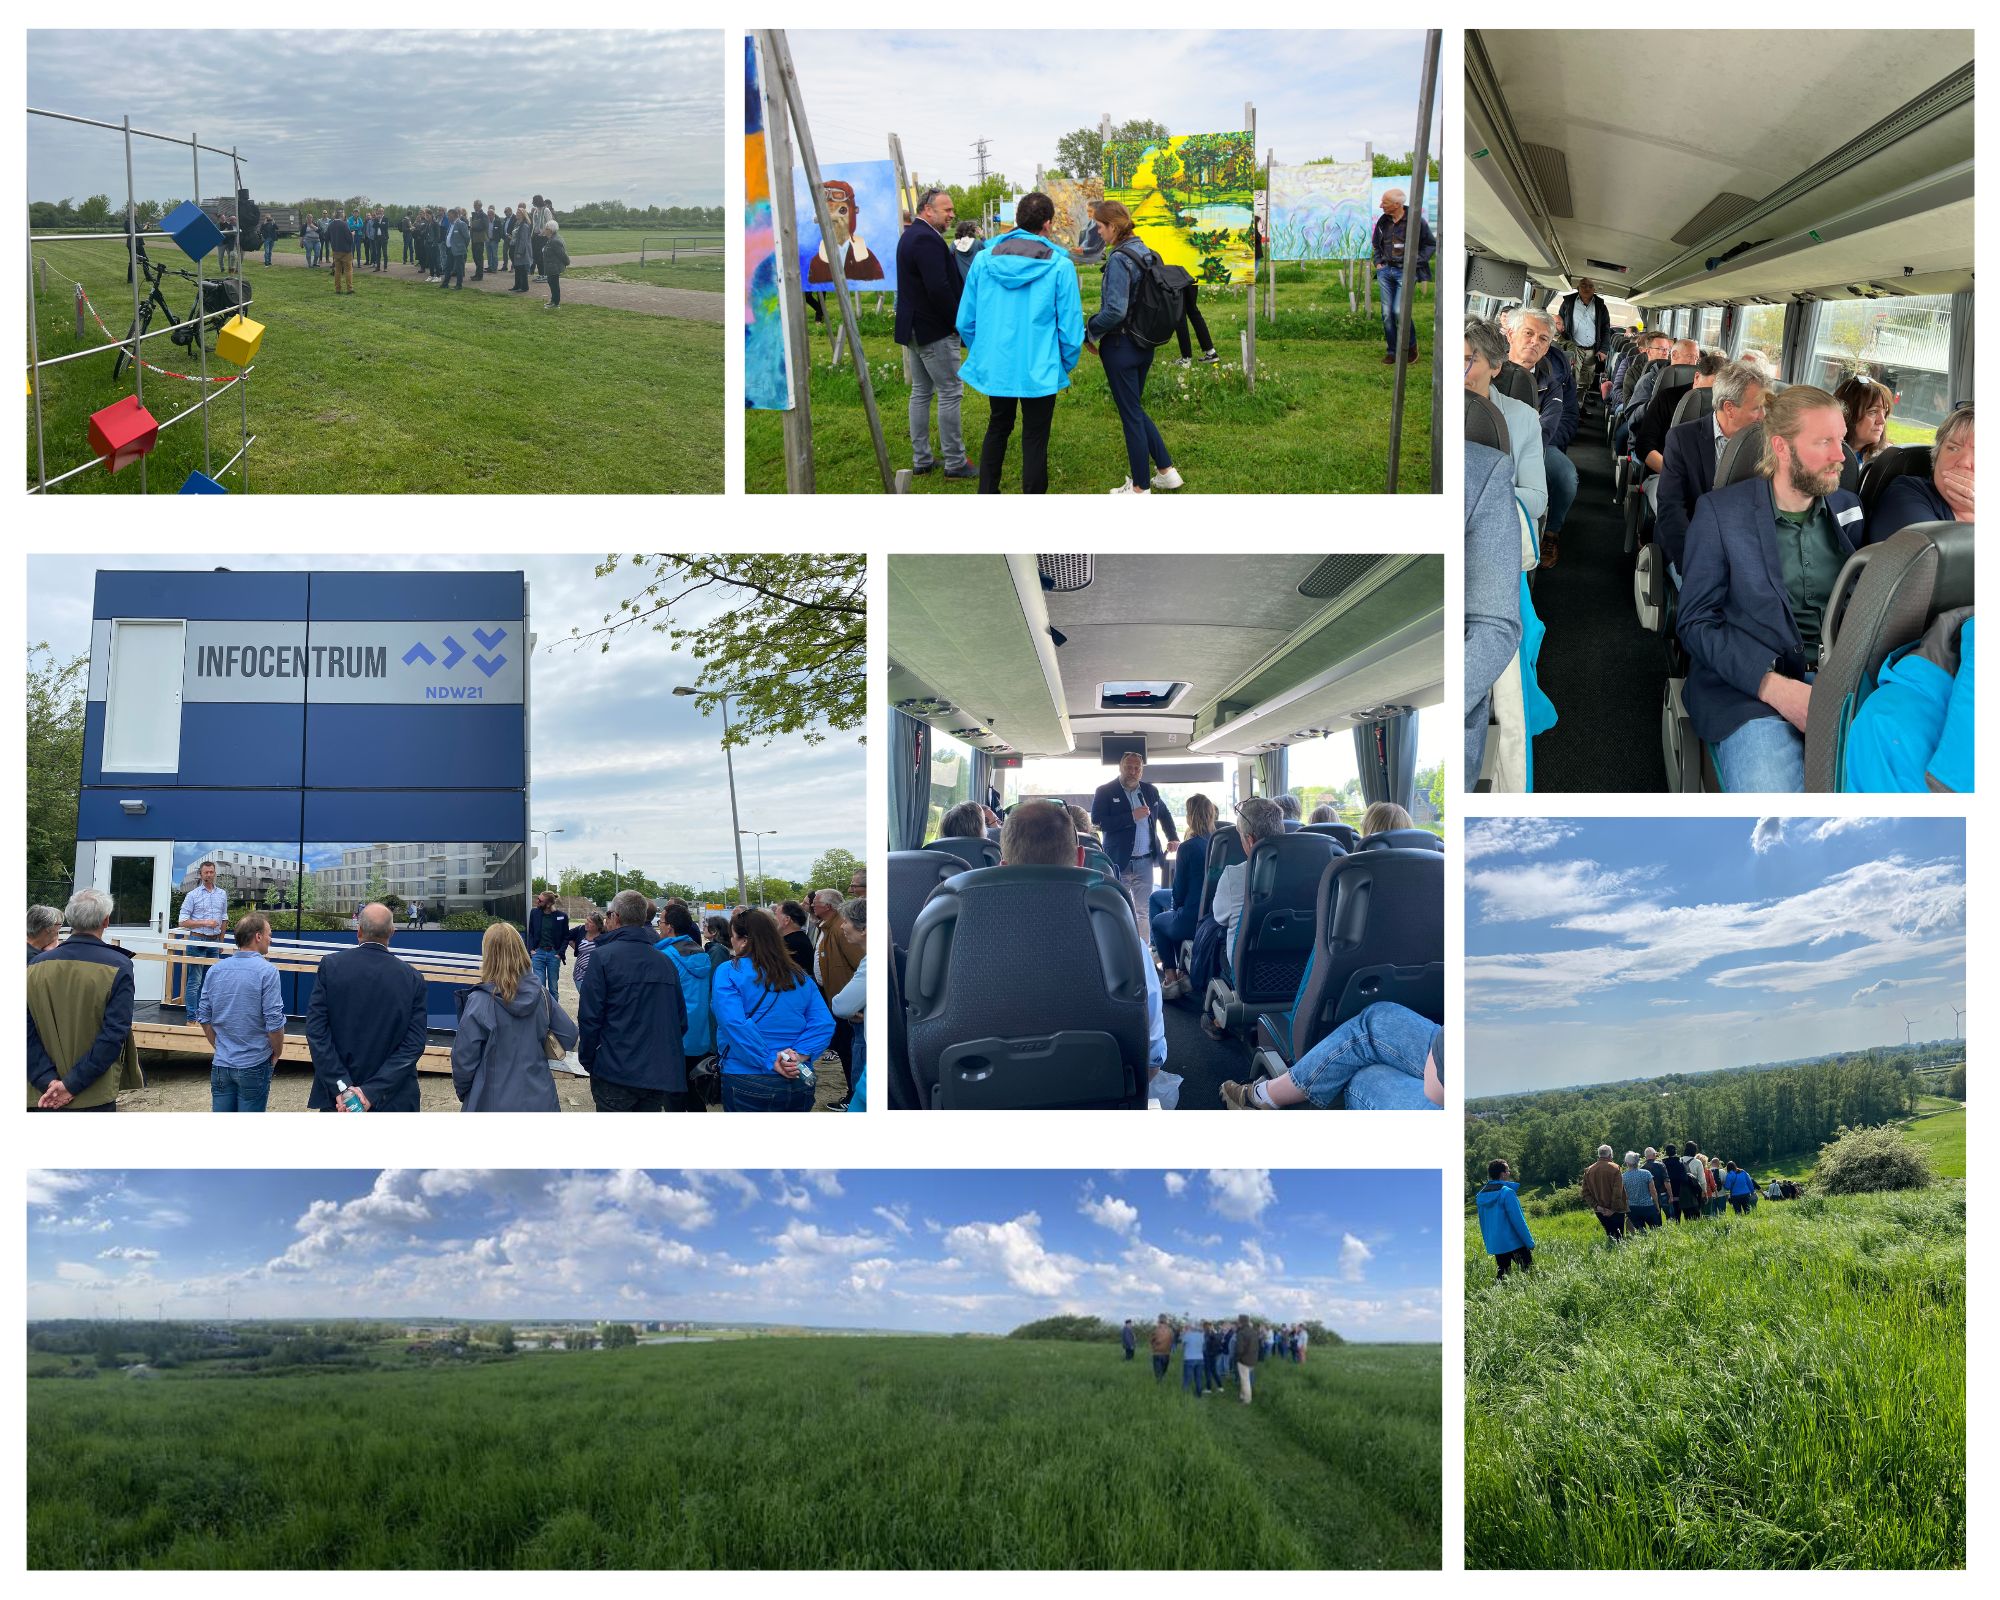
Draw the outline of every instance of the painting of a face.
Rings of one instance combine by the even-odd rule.
[[[837,245],[844,249],[854,232],[858,210],[852,186],[844,181],[830,180],[824,183],[824,196],[831,219]]]

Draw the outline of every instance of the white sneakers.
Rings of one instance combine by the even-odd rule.
[[[1132,494],[1147,494],[1149,490],[1137,489],[1133,486],[1132,480],[1128,477],[1120,486],[1108,492],[1113,495]]]
[[[1152,490],[1177,490],[1183,487],[1184,481],[1176,468],[1170,467],[1163,472],[1154,475],[1150,481]]]

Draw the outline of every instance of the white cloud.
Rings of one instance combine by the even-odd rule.
[[[837,1170],[831,1169],[801,1169],[799,1177],[822,1195],[829,1198],[841,1197],[844,1193]]]
[[[1349,1282],[1359,1282],[1363,1280],[1367,1264],[1373,1257],[1373,1252],[1367,1244],[1350,1232],[1344,1232],[1339,1255],[1340,1271],[1343,1280]]]
[[[1129,1236],[1137,1231],[1140,1215],[1137,1208],[1120,1198],[1113,1196],[1096,1197],[1087,1193],[1079,1207],[1079,1212],[1093,1222],[1115,1233]]]
[[[1254,1222],[1276,1198],[1269,1169],[1217,1169],[1208,1171],[1206,1175],[1210,1190],[1209,1209],[1233,1221]]]
[[[1639,884],[1657,875],[1658,869],[1651,866],[1620,870],[1605,869],[1592,859],[1576,859],[1467,872],[1466,894],[1480,897],[1480,920],[1489,923],[1544,920],[1613,907],[1629,901]]]
[[[149,1249],[125,1246],[113,1246],[99,1252],[97,1259],[103,1260],[110,1259],[134,1262],[152,1262],[160,1259],[160,1252]]]
[[[1786,821],[1779,817],[1761,817],[1754,826],[1750,841],[1753,852],[1759,855],[1765,854],[1784,842]]]
[[[1178,1197],[1186,1189],[1188,1179],[1181,1172],[1168,1170],[1163,1175],[1163,1181],[1167,1194],[1171,1197]]]
[[[1826,819],[1815,825],[1807,835],[1809,841],[1815,843],[1825,842],[1844,833],[1881,824],[1887,819],[1877,816],[1846,816]]]
[[[1648,1001],[1649,1005],[1653,1007],[1676,1007],[1688,1005],[1692,1003],[1688,998],[1655,998]]]
[[[26,1175],[26,1203],[32,1206],[61,1206],[74,1196],[87,1192],[94,1182],[93,1176],[86,1172],[45,1169],[29,1169]]]
[[[813,1207],[813,1200],[810,1192],[803,1187],[794,1188],[780,1180],[779,1193],[771,1197],[772,1203],[780,1207],[800,1212],[810,1211]]]
[[[779,1254],[789,1256],[859,1256],[878,1251],[884,1246],[879,1236],[866,1233],[842,1235],[824,1231],[814,1224],[793,1220],[772,1242]]]
[[[56,1263],[55,1271],[58,1279],[66,1282],[77,1283],[95,1283],[104,1281],[106,1275],[98,1269],[86,1263],[63,1261]]]
[[[909,1208],[907,1202],[899,1202],[891,1206],[878,1205],[872,1208],[872,1212],[903,1237],[912,1237],[913,1231],[907,1217]]]
[[[1462,853],[1467,861],[1503,854],[1530,855],[1543,853],[1574,837],[1580,830],[1573,824],[1556,819],[1516,818],[1493,818],[1467,823]]]
[[[1850,1003],[1866,1005],[1872,1003],[1874,997],[1901,986],[1898,979],[1883,979],[1856,991],[1850,997]]]
[[[1040,1215],[1031,1211],[1005,1223],[977,1222],[956,1226],[946,1231],[946,1244],[955,1254],[981,1268],[1002,1274],[1015,1288],[1034,1296],[1055,1296],[1067,1292],[1075,1284],[1082,1262],[1049,1252],[1040,1240]]]

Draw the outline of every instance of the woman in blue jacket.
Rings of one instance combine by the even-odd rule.
[[[813,1064],[831,1041],[835,1022],[814,980],[791,961],[773,917],[761,909],[741,908],[731,918],[731,939],[736,958],[719,968],[714,978],[713,1009],[721,1062],[721,1103],[724,1111],[810,1111],[814,1103]]]
[[[683,1041],[683,1055],[691,1065],[716,1051],[711,989],[713,975],[720,963],[705,950],[688,908],[679,900],[670,900],[661,912],[658,926],[662,936],[655,946],[676,968],[687,1012],[687,1026]]]
[[[1141,274],[1157,264],[1160,257],[1136,237],[1135,225],[1127,208],[1116,201],[1103,201],[1094,208],[1106,242],[1100,309],[1087,321],[1085,347],[1098,353],[1123,428],[1129,476],[1113,494],[1146,494],[1152,489],[1175,490],[1184,486],[1158,430],[1142,404],[1144,387],[1155,347],[1141,343],[1125,330],[1133,290]],[[1149,476],[1149,461],[1160,469]]]
[[[1190,797],[1186,807],[1186,831],[1174,859],[1174,877],[1171,887],[1153,890],[1149,898],[1149,927],[1162,968],[1162,999],[1176,999],[1189,992],[1189,979],[1176,968],[1180,944],[1192,939],[1198,917],[1208,848],[1217,822],[1217,805],[1203,794]]]
[[[1476,1205],[1486,1251],[1497,1259],[1497,1279],[1504,1279],[1515,1264],[1532,1271],[1532,1253],[1535,1243],[1518,1200],[1518,1184],[1511,1179],[1509,1164],[1503,1158],[1489,1162],[1489,1182],[1476,1194]]]
[[[1066,388],[1083,349],[1083,319],[1075,269],[1065,253],[1044,238],[1055,211],[1049,197],[1038,192],[1024,196],[1016,207],[1016,225],[973,256],[966,272],[956,320],[957,333],[970,352],[959,374],[963,382],[989,398],[989,419],[981,450],[980,493],[996,494],[1018,405],[1023,425],[1022,493],[1045,494],[1048,486],[1048,448],[1057,393]]]

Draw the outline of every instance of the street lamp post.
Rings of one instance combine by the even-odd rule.
[[[735,833],[734,846],[739,885],[739,906],[749,905],[740,844],[741,831],[734,784],[727,704],[729,696],[728,690],[720,693],[724,726],[723,744],[730,800],[732,829]],[[676,697],[696,696],[700,691],[690,686],[677,686],[671,691]]]
[[[739,830],[739,835],[747,833],[756,838],[756,858],[759,871],[760,895],[765,884],[761,863],[761,838],[768,835],[775,836],[778,830]]]
[[[538,835],[543,839],[540,858],[543,869],[542,875],[552,889],[556,887],[554,879],[550,869],[551,865],[548,855],[548,841],[550,837],[564,833],[563,827],[553,829],[531,829],[531,835]]]

